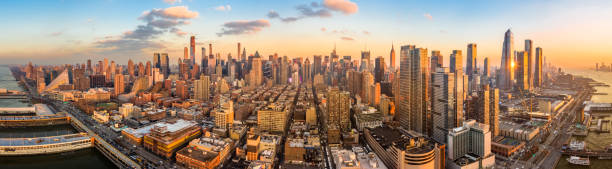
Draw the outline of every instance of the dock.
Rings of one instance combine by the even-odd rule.
[[[13,156],[32,155],[47,154],[58,153],[77,150],[93,147],[93,139],[86,133],[77,133],[75,134],[71,134],[55,136],[44,137],[26,138],[0,138],[0,156]]]

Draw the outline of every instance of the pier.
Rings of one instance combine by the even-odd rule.
[[[85,133],[77,133],[75,134],[71,134],[55,136],[46,137],[24,138],[0,138],[0,156],[9,156],[32,155],[58,153],[77,150],[87,148],[93,147],[93,139]]]
[[[70,117],[66,116],[66,114],[54,114],[52,115],[30,116],[0,116],[0,127],[19,127],[42,126],[68,124],[70,123]]]
[[[576,151],[566,150],[561,152],[564,155],[574,156],[587,157],[595,157],[603,159],[608,158],[612,158],[612,152],[608,151]]]

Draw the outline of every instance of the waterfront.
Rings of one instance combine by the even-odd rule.
[[[89,148],[80,150],[56,154],[10,157],[0,157],[1,169],[25,169],[48,168],[76,169],[87,168],[96,169],[117,168],[115,165],[95,148]],[[34,137],[38,137],[60,135],[74,133],[78,132],[70,125],[58,125],[56,126],[30,127],[6,128],[0,128],[0,138],[5,138]],[[0,88],[6,88],[9,90],[22,90],[15,80],[7,66],[0,66]],[[27,101],[10,99],[0,99],[0,107],[19,107],[32,106]]]
[[[584,140],[586,143],[586,148],[590,150],[601,150],[612,143],[612,133],[603,133],[589,132],[586,137],[572,137],[572,139],[580,140]],[[566,169],[589,168],[610,168],[612,165],[612,160],[600,160],[596,158],[590,158],[591,166],[578,166],[569,164],[566,159],[569,156],[562,156],[556,168],[559,169]],[[578,76],[588,77],[598,82],[604,83],[608,85],[612,85],[612,72],[599,72],[592,70],[569,70],[568,73]],[[598,86],[594,88],[597,90],[597,93],[604,93],[607,95],[593,95],[590,101],[597,102],[608,103],[612,103],[612,87],[608,86]],[[602,119],[608,120],[612,120],[611,116],[609,116]]]

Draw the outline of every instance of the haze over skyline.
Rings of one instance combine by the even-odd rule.
[[[478,64],[486,57],[490,58],[491,65],[498,67],[500,63],[503,34],[509,28],[514,34],[514,50],[523,50],[525,38],[534,40],[534,47],[542,47],[548,62],[570,68],[594,67],[595,62],[612,62],[612,42],[606,41],[612,38],[612,23],[608,21],[612,16],[612,2],[608,1],[460,1],[438,1],[434,2],[404,1],[397,2],[389,1],[324,0],[306,1],[217,1],[183,0],[131,1],[77,1],[64,0],[60,1],[1,1],[0,19],[6,24],[0,30],[4,34],[0,43],[0,62],[10,64],[22,64],[28,61],[39,64],[81,63],[88,59],[98,60],[105,57],[123,64],[130,58],[136,61],[149,60],[154,52],[169,52],[172,63],[176,65],[176,59],[183,56],[183,48],[188,46],[190,34],[197,37],[196,60],[200,59],[201,47],[208,48],[207,43],[213,43],[213,53],[220,53],[223,59],[229,52],[235,57],[237,41],[246,48],[248,55],[257,51],[265,57],[276,52],[281,56],[310,58],[314,55],[328,55],[336,43],[338,55],[360,56],[360,50],[372,51],[372,57],[381,56],[387,59],[393,42],[397,51],[401,45],[412,45],[440,51],[446,59],[454,48],[465,51],[468,43],[478,43]]]

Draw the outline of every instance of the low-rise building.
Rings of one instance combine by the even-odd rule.
[[[230,152],[233,146],[233,140],[227,138],[225,139],[209,137],[205,137],[201,138],[198,138],[191,141],[188,146],[180,150],[176,154],[176,160],[178,164],[187,168],[208,169],[212,169],[216,168],[225,161],[230,154]]]

